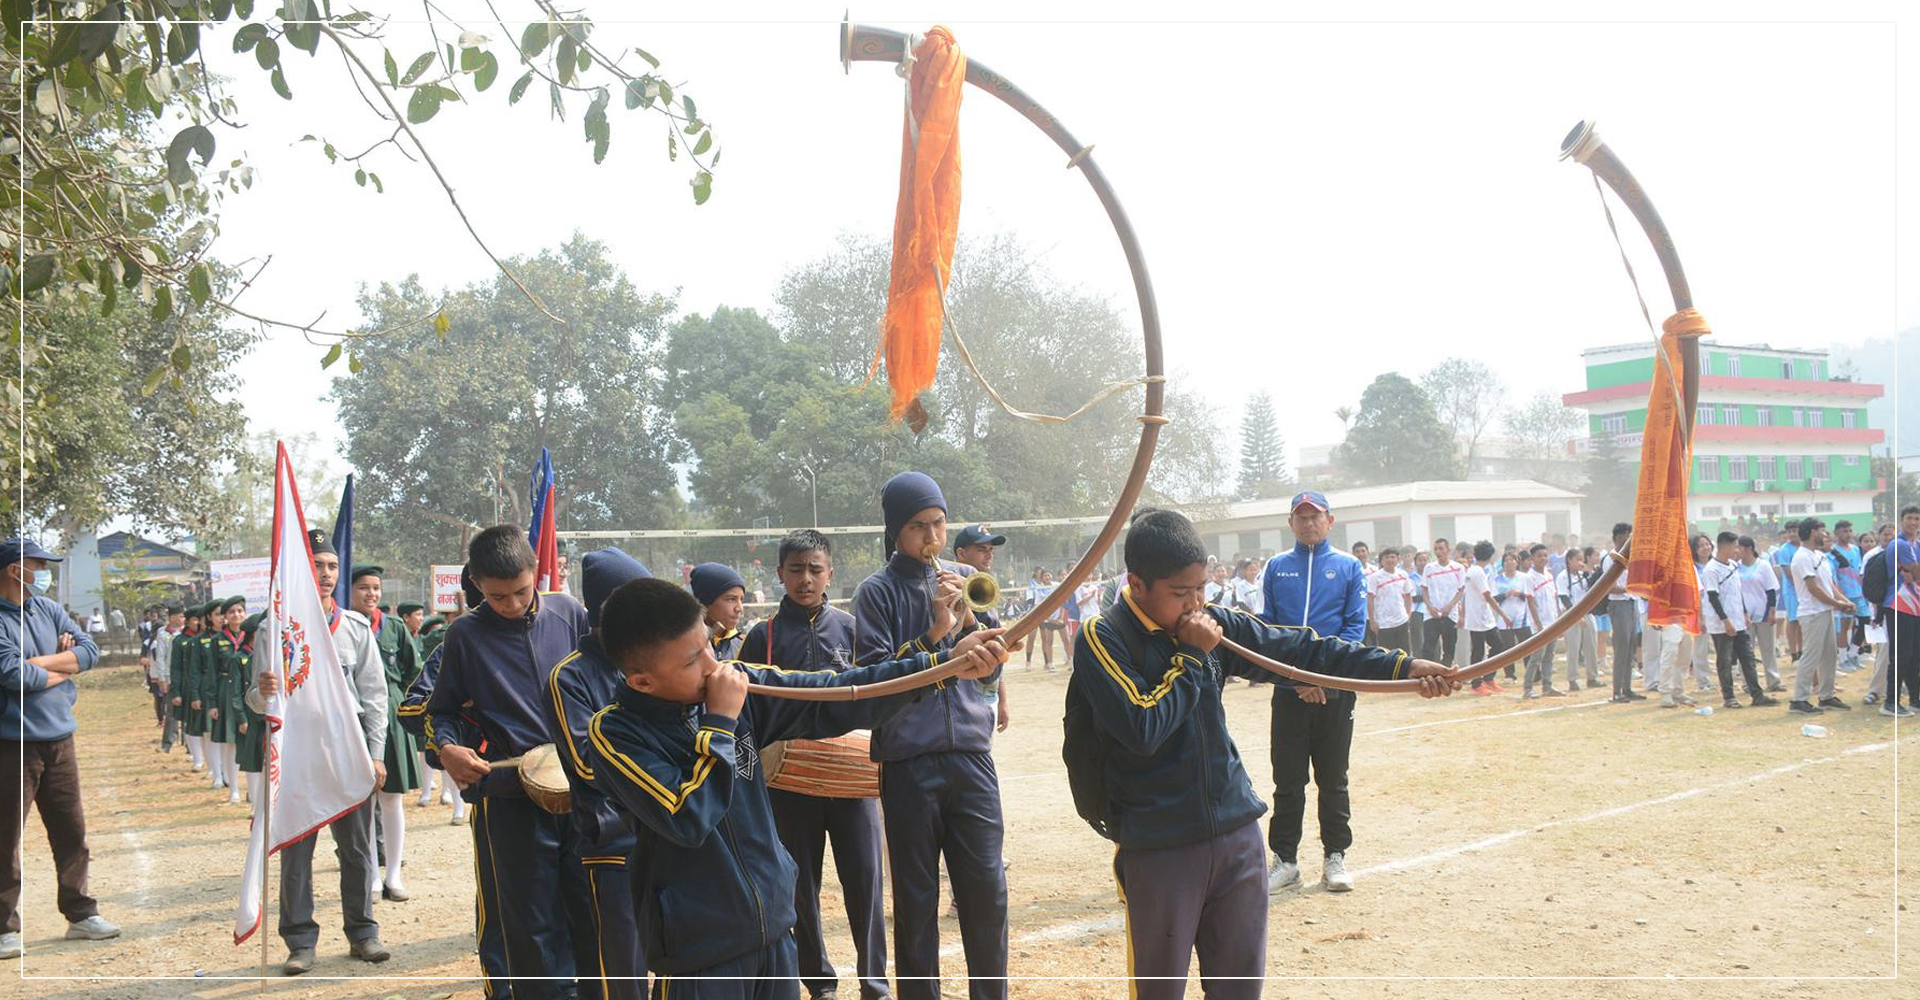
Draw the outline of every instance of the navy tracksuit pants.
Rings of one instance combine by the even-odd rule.
[[[653,981],[652,1000],[798,1000],[799,986],[795,944],[789,933],[771,944],[733,959],[707,967],[686,976],[657,975]]]
[[[794,936],[801,980],[811,995],[835,990],[838,974],[827,957],[819,906],[826,840],[830,837],[856,954],[856,965],[862,1000],[876,1000],[889,995],[886,967],[886,946],[882,900],[881,842],[879,812],[875,800],[827,798],[772,789],[768,792],[780,839],[797,865]]]
[[[481,809],[479,796],[473,795],[468,799],[473,806],[470,822],[475,851],[476,896],[476,933],[484,996],[489,1000],[513,1000],[512,986],[506,978],[508,968],[504,940],[498,915],[501,911],[499,892],[494,880],[494,861],[486,824],[480,820]]]
[[[957,906],[967,969],[972,978],[968,989],[971,1000],[1003,1000],[1007,995],[1008,936],[1006,883],[1002,857],[1003,825],[997,776],[991,756],[984,752],[932,752],[900,761],[886,761],[881,768],[881,794],[894,901],[896,993],[903,1000],[936,1000],[939,996],[939,859],[944,855]]]
[[[567,852],[569,857],[578,859],[583,879],[588,925],[573,928],[580,997],[590,1000],[640,1000],[646,993],[647,969],[638,934],[625,854],[612,853],[599,845],[583,843]],[[577,826],[570,824],[570,833],[578,841]]]
[[[573,851],[569,817],[548,813],[525,797],[483,796],[477,818],[485,827],[491,850],[493,875],[507,968],[516,1000],[554,1000],[575,995],[575,988],[563,978],[524,978],[529,976],[573,977],[583,958],[594,959],[592,916],[584,870]],[[585,928],[577,944],[571,927]]]

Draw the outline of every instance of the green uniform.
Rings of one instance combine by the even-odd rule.
[[[253,643],[257,633],[251,630],[244,630],[243,635],[241,680],[236,708],[246,725],[246,732],[240,735],[236,753],[236,762],[240,771],[257,774],[262,770],[265,753],[266,724],[264,718],[247,705],[245,695],[254,688],[256,674],[260,668],[254,665]]]
[[[431,627],[423,631],[418,640],[421,654],[421,661],[424,665],[426,657],[430,656],[445,638],[447,628],[443,620],[435,618],[427,624]]]
[[[397,616],[376,613],[370,620],[375,623],[374,639],[384,665],[389,699],[388,732],[384,762],[387,777],[380,791],[394,794],[416,790],[421,786],[418,744],[413,735],[401,725],[399,709],[406,690],[418,675],[424,662],[416,641]]]
[[[179,704],[170,706],[175,722],[184,723],[188,716],[190,699],[185,696],[186,649],[196,636],[184,631],[171,638],[169,653],[169,700],[176,697],[181,699]]]
[[[212,634],[204,631],[190,639],[184,648],[183,699],[188,712],[185,718],[187,734],[195,736],[207,736],[209,732],[207,710],[211,705],[211,671],[207,653]],[[199,702],[199,708],[193,707],[195,702]]]
[[[245,653],[241,651],[235,636],[224,631],[209,633],[203,654],[202,705],[210,711],[206,726],[210,740],[220,744],[237,743],[240,735],[238,730],[242,715],[238,701],[242,693],[242,672],[245,667]]]

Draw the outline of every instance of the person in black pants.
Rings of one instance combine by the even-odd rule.
[[[1611,701],[1621,703],[1647,699],[1644,695],[1632,689],[1633,662],[1639,639],[1638,607],[1626,588],[1626,577],[1623,572],[1611,587],[1607,603],[1613,650],[1612,680],[1613,690]],[[1621,522],[1612,527],[1612,544],[1615,552],[1620,551],[1632,534],[1631,523]],[[1609,568],[1616,556],[1610,554],[1599,564],[1602,572]]]

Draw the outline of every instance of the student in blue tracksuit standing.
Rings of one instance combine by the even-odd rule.
[[[593,915],[591,950],[597,961],[579,969],[583,985],[592,980],[607,1000],[640,1000],[646,989],[646,964],[634,919],[628,864],[635,841],[631,828],[598,784],[598,776],[590,763],[590,721],[599,710],[615,702],[624,684],[619,670],[606,658],[599,631],[601,606],[615,589],[633,580],[652,578],[646,567],[618,548],[610,547],[585,554],[581,562],[588,623],[594,630],[580,640],[579,648],[555,665],[549,674],[546,695],[548,731],[555,744],[571,790],[571,827],[587,890],[586,903]]]
[[[710,641],[714,648],[716,659],[725,661],[737,658],[743,636],[739,626],[744,610],[745,581],[734,569],[721,563],[709,562],[696,565],[689,573],[689,589],[705,608],[705,620],[710,630]]]
[[[930,687],[862,701],[804,701],[748,694],[748,682],[777,687],[866,686],[906,676],[957,658],[966,663],[953,680],[939,682],[950,690],[997,672],[1006,655],[995,630],[978,630],[941,653],[915,651],[890,661],[848,670],[786,671],[715,660],[698,601],[667,581],[641,579],[617,588],[601,608],[600,639],[604,653],[625,675],[617,702],[596,714],[589,727],[591,765],[598,785],[627,815],[637,838],[630,869],[636,922],[655,980],[655,996],[675,1000],[791,1000],[798,996],[798,966],[793,938],[795,865],[778,838],[757,748],[781,739],[830,737],[877,723],[927,697]]]
[[[973,1000],[1007,997],[1007,899],[1002,850],[1004,830],[997,774],[990,752],[996,713],[978,684],[944,682],[890,721],[874,728],[871,757],[881,763],[881,799],[893,895],[897,993],[904,1000],[935,1000],[939,995],[939,862],[944,857],[953,888]],[[975,628],[971,613],[960,600],[963,575],[955,564],[931,565],[929,556],[946,548],[947,504],[938,486],[922,472],[904,472],[890,479],[881,490],[888,564],[861,583],[855,595],[855,662],[863,665],[947,650]]]
[[[1328,891],[1349,891],[1354,883],[1343,862],[1352,842],[1348,771],[1356,702],[1354,693],[1299,685],[1276,677],[1273,692],[1270,749],[1275,785],[1275,812],[1269,828],[1269,847],[1275,854],[1268,871],[1268,892],[1276,892],[1301,880],[1297,854],[1302,833],[1309,765],[1318,791],[1318,817],[1324,853],[1323,884]],[[1297,542],[1292,550],[1271,558],[1263,574],[1264,620],[1275,625],[1304,626],[1321,636],[1333,636],[1357,643],[1364,641],[1368,622],[1366,571],[1360,559],[1334,548],[1328,540],[1335,518],[1323,493],[1309,490],[1294,495],[1288,524]]]
[[[825,849],[829,837],[853,940],[862,1000],[879,1000],[890,995],[887,981],[881,856],[882,842],[878,803],[872,799],[823,797],[770,788],[768,794],[780,840],[797,865],[794,932],[800,978],[812,1000],[837,995],[837,973],[827,956],[819,905]],[[743,663],[771,665],[789,671],[843,671],[853,668],[854,618],[827,603],[834,570],[828,537],[811,529],[797,529],[782,538],[775,567],[786,594],[775,614],[749,630],[739,653]]]

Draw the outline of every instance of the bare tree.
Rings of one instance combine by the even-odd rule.
[[[1507,415],[1503,421],[1504,430],[1516,443],[1516,457],[1526,461],[1531,479],[1546,479],[1551,475],[1552,462],[1567,458],[1566,443],[1579,433],[1582,421],[1581,415],[1563,404],[1556,393],[1541,392],[1532,397],[1525,405]]]
[[[1452,429],[1462,454],[1464,468],[1470,476],[1479,443],[1496,410],[1496,402],[1503,397],[1504,385],[1490,367],[1479,361],[1455,357],[1444,360],[1421,377],[1420,385],[1432,403],[1441,425]]]

